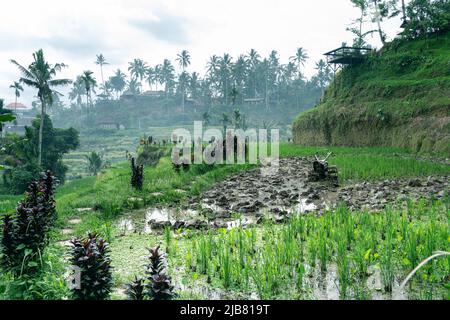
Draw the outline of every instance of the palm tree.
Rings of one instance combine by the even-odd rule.
[[[104,93],[107,93],[105,92],[106,88],[103,73],[103,66],[105,65],[109,65],[109,63],[108,63],[103,55],[104,54],[100,54],[96,56],[96,60],[95,64],[100,66],[101,73],[101,77],[104,90]]]
[[[147,70],[146,78],[148,83],[150,87],[150,90],[152,90],[152,86],[157,82],[155,69],[152,67],[148,67]]]
[[[166,58],[163,62],[161,69],[161,80],[165,85],[165,92],[166,102],[167,104],[168,94],[170,89],[173,83],[174,79],[174,70],[175,70],[171,62],[167,59]]]
[[[176,60],[179,64],[181,68],[182,66],[183,72],[189,66],[191,62],[190,60],[191,58],[189,53],[187,50],[183,50],[180,54],[177,55],[177,58]]]
[[[230,93],[231,94],[229,94],[232,100],[232,105],[234,106],[236,102],[236,100],[239,94],[239,91],[235,88],[237,87],[233,87],[233,88]]]
[[[227,127],[227,126],[229,123],[230,122],[229,117],[226,113],[223,113],[222,115],[222,119],[221,119],[223,127],[223,135],[224,139],[226,139]]]
[[[253,83],[253,87],[254,91],[253,93],[255,98],[257,95],[257,67],[260,61],[259,62],[260,57],[259,53],[254,49],[251,49],[248,54],[247,61],[250,71],[249,73],[250,83]]]
[[[100,155],[94,151],[87,155],[85,155],[85,157],[88,162],[88,171],[94,175],[95,176],[96,176],[98,171],[102,168],[103,164],[103,160],[101,155]]]
[[[305,49],[301,47],[299,47],[296,52],[295,56],[293,56],[289,59],[292,59],[290,60],[297,64],[298,72],[298,77],[299,79],[302,78],[301,67],[305,65],[305,63],[309,57]]]
[[[20,83],[20,82],[15,81],[9,88],[14,89],[15,97],[15,110],[16,112],[17,105],[17,101],[24,89],[23,88]]]
[[[218,87],[218,78],[220,62],[220,58],[216,55],[212,55],[214,56],[211,56],[207,64],[207,77],[211,86],[211,91],[213,95],[216,91]]]
[[[124,89],[126,85],[126,75],[119,69],[117,69],[114,75],[114,76],[111,77],[109,81],[114,91],[116,92],[117,98],[118,100],[120,94]]]
[[[142,59],[134,59],[133,62],[129,63],[128,71],[130,72],[132,78],[142,81],[146,75],[148,66],[147,65]],[[141,83],[139,82],[137,86],[142,87]]]
[[[242,117],[242,115],[239,109],[235,109],[233,113],[234,123],[235,129],[239,129],[241,123]]]
[[[67,65],[59,63],[53,65],[45,60],[44,53],[42,48],[33,54],[33,62],[26,68],[14,60],[10,61],[17,66],[22,75],[19,81],[26,85],[38,90],[38,97],[41,103],[41,109],[38,146],[38,164],[42,165],[42,139],[43,135],[44,119],[46,115],[46,107],[53,105],[53,98],[54,94],[60,94],[52,88],[64,85],[65,86],[71,83],[71,81],[67,79],[53,79],[59,71]]]
[[[234,83],[235,81],[235,86],[237,86],[237,91],[239,91],[243,93],[244,87],[244,83],[247,76],[248,70],[247,61],[246,63],[245,56],[241,55],[240,55],[237,60],[233,65],[232,70],[232,76]],[[243,104],[244,94],[241,94],[242,98],[242,102]]]
[[[183,50],[180,54],[177,55],[177,59],[176,60],[182,68],[182,74],[186,73],[185,72],[185,70],[190,64],[190,58],[191,58],[189,53],[187,50]],[[183,83],[180,83],[182,87],[182,110],[184,113],[185,103],[185,90],[184,88],[186,83],[182,82]],[[180,78],[181,80],[181,75]]]
[[[204,126],[205,124],[205,127],[209,125],[211,117],[209,113],[208,112],[204,112],[202,115]]]
[[[382,14],[380,8],[380,0],[372,0],[374,6],[375,12],[374,14],[376,23],[377,23],[379,36],[383,46],[386,44],[386,38],[381,26]]]
[[[82,97],[85,93],[85,90],[81,76],[78,76],[76,80],[73,83],[73,85],[71,90],[69,93],[69,97],[70,101],[76,101],[76,105],[80,106],[82,103]]]
[[[162,77],[161,72],[162,66],[159,64],[154,67],[154,79],[156,87],[156,91],[158,91],[158,84],[162,84]]]
[[[93,76],[93,72],[88,70],[89,71],[84,71],[80,78],[84,86],[86,95],[86,102],[87,112],[89,115],[89,110],[92,106],[92,101],[91,92],[94,91],[96,86],[97,86],[97,82]]]
[[[230,55],[226,53],[225,53],[221,59],[220,60],[219,66],[220,78],[223,88],[223,95],[222,95],[225,99],[225,105],[228,105],[228,97],[229,93],[228,90],[230,78],[231,69],[232,65],[232,59]]]

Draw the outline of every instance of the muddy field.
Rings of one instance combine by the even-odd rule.
[[[314,213],[319,214],[344,202],[352,210],[360,210],[377,211],[382,210],[388,205],[406,205],[406,201],[432,197],[439,199],[450,189],[450,176],[433,176],[410,179],[369,182],[347,183],[343,185],[337,185],[331,181],[313,182],[308,179],[308,174],[312,166],[312,158],[285,158],[280,160],[280,166],[278,171],[255,169],[237,174],[215,185],[198,196],[189,199],[187,203],[177,207],[144,209],[125,216],[120,222],[120,226],[123,231],[142,231],[146,233],[166,227],[199,229],[208,227],[225,228],[231,228],[239,224],[257,224],[265,217],[280,222],[285,221],[292,213]]]

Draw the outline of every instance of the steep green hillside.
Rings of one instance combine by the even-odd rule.
[[[347,67],[338,73],[335,82],[330,85],[321,103],[314,108],[299,115],[293,126],[294,141],[298,144],[307,145],[374,146],[390,146],[407,148],[415,152],[434,152],[450,154],[450,33],[438,37],[409,41],[395,40],[380,51],[371,55],[365,62],[357,66]]]

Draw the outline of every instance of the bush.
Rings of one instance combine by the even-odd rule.
[[[35,164],[31,163],[27,163],[26,165],[15,167],[10,170],[4,174],[3,178],[4,184],[7,190],[12,194],[19,194],[23,193],[26,189],[30,181],[39,178],[40,173],[41,169]]]
[[[160,247],[159,246],[154,249],[149,250],[150,254],[149,259],[150,261],[147,267],[147,276],[146,293],[147,297],[153,300],[171,300],[175,298],[174,287],[172,284],[171,279],[166,273],[166,257],[164,253],[159,251]]]
[[[144,171],[144,166],[142,165],[136,165],[135,160],[135,158],[131,158],[131,167],[132,171],[131,182],[131,186],[136,189],[138,190],[142,190],[143,185]]]
[[[108,298],[113,284],[111,268],[111,260],[109,256],[109,247],[107,242],[102,239],[97,238],[96,234],[89,234],[87,239],[73,239],[71,242],[73,246],[71,253],[71,264],[76,267],[75,272],[80,272],[79,277],[80,282],[72,290],[72,295],[75,300],[104,300]]]
[[[54,177],[48,170],[39,181],[34,181],[29,184],[25,198],[18,204],[15,215],[5,215],[3,219],[2,238],[0,253],[1,264],[6,271],[11,271],[14,275],[31,274],[35,274],[39,269],[39,265],[43,251],[48,242],[48,236],[57,218],[56,213],[54,197]]]
[[[166,151],[165,150],[160,148],[160,147],[149,145],[145,145],[143,148],[142,152],[138,155],[137,162],[138,165],[156,166],[161,158],[165,156],[166,155]]]

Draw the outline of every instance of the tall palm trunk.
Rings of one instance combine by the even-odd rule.
[[[38,165],[41,166],[42,164],[42,150],[43,136],[44,120],[46,113],[46,108],[45,99],[41,98],[41,114],[39,131],[38,144]]]
[[[103,71],[103,66],[102,64],[100,65],[101,71],[101,75],[103,87],[104,93],[106,93],[106,89],[104,80]]]
[[[382,41],[383,47],[386,43],[385,40],[381,26],[381,21],[379,8],[378,4],[378,0],[373,0],[375,7],[375,16],[378,28],[378,32],[380,37],[381,43]]]

